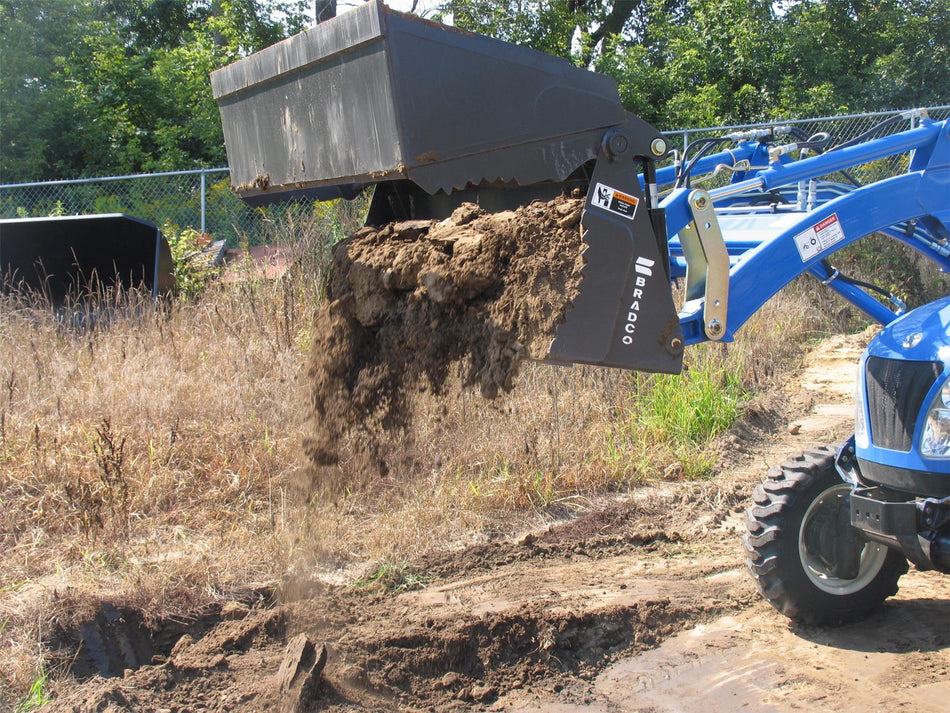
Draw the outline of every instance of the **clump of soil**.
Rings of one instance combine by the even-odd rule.
[[[379,435],[404,430],[410,421],[410,399],[414,392],[427,389],[439,395],[455,366],[459,368],[464,386],[475,386],[486,399],[512,389],[524,359],[545,357],[557,327],[576,294],[583,260],[579,224],[584,200],[564,197],[546,203],[538,201],[514,211],[487,214],[473,204],[464,204],[444,221],[410,221],[363,229],[334,248],[326,308],[317,317],[311,371],[314,431],[304,448],[315,467],[337,463],[341,440],[359,430],[368,437],[358,439],[370,454],[380,443]]]

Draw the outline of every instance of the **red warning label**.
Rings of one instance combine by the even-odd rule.
[[[794,239],[802,261],[806,262],[845,239],[845,235],[837,215],[832,214],[808,229],[796,235]]]

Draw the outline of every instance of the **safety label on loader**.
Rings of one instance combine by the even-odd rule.
[[[634,218],[639,200],[638,198],[597,182],[592,200],[593,205],[630,219]]]
[[[832,214],[815,225],[793,237],[803,262],[807,262],[818,254],[840,242],[845,238],[840,222],[836,214]]]

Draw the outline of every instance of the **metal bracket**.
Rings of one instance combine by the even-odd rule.
[[[652,205],[655,180],[649,155],[661,149],[655,129],[631,116],[626,124],[606,132],[592,176],[581,220],[583,241],[586,245],[578,292],[562,323],[558,325],[546,359],[554,362],[584,363],[662,373],[679,373],[682,368],[684,338],[671,294],[664,212]],[[638,177],[638,165],[642,165],[646,187],[641,187]]]
[[[709,340],[721,340],[726,334],[729,282],[729,257],[710,194],[704,190],[696,189],[689,194],[688,203],[693,221],[678,234],[687,264],[686,287],[686,299],[690,300],[702,297],[704,301],[704,331]]]

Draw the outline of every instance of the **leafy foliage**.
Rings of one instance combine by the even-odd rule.
[[[630,0],[450,0],[443,9],[459,26],[569,58],[572,62],[616,77],[625,107],[663,129],[931,105],[946,102],[950,88],[950,0]]]
[[[0,172],[5,182],[217,166],[226,163],[220,121],[208,78],[209,72],[304,28],[304,3],[245,0],[0,0],[0,42],[3,70],[0,74],[0,106],[2,110],[0,145]]]
[[[950,0],[446,0],[434,16],[465,28],[554,54],[616,77],[625,107],[662,129],[940,104],[947,101],[950,82]],[[0,0],[0,180],[10,182],[224,165],[225,157],[220,120],[207,77],[213,70],[301,30],[312,21],[310,5],[302,0]]]
[[[170,224],[165,224],[162,232],[169,245],[174,265],[173,274],[176,293],[185,301],[191,301],[199,297],[218,274],[218,270],[203,251],[210,243],[210,237],[192,228],[178,230]]]

